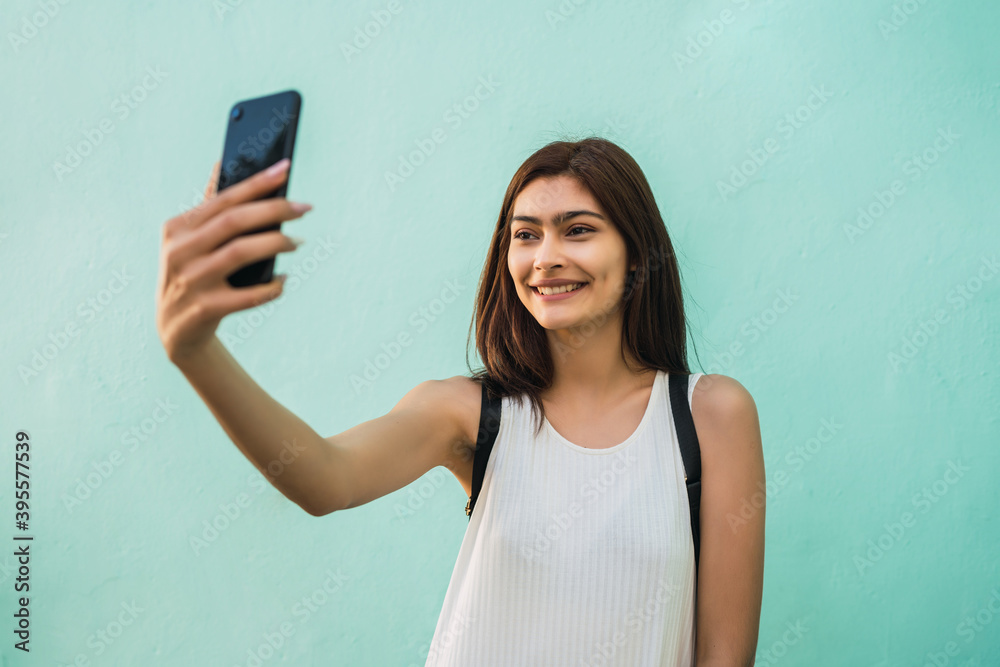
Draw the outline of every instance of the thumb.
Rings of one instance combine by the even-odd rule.
[[[210,177],[204,191],[204,199],[207,200],[213,198],[216,194],[221,165],[221,160],[214,164]]]

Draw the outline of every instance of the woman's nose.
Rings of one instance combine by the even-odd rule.
[[[550,235],[542,239],[541,243],[538,245],[535,257],[535,265],[540,270],[544,270],[562,265],[554,263],[561,258],[563,249],[559,239]]]

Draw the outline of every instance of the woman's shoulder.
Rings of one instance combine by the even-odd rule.
[[[759,449],[760,436],[758,415],[755,402],[749,391],[737,379],[719,374],[705,374],[697,379],[691,398],[691,410],[696,430],[703,452],[710,459],[729,456],[734,448],[752,447]]]
[[[703,374],[696,380],[692,396],[692,411],[696,402],[701,404],[704,409],[712,412],[745,409],[754,403],[750,392],[737,380],[729,376],[718,374]]]
[[[449,402],[453,408],[453,413],[460,423],[464,437],[464,444],[473,449],[477,439],[482,401],[482,384],[474,378],[462,375],[456,375],[441,381],[445,388],[443,398]]]
[[[441,387],[436,399],[446,404],[448,412],[459,424],[463,438],[458,446],[451,454],[447,466],[456,477],[467,494],[471,493],[475,447],[477,442],[482,401],[482,383],[470,377],[459,375],[438,381]]]

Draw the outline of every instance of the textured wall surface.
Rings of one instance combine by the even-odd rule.
[[[162,223],[197,203],[221,147],[228,108],[234,101],[295,87],[305,99],[289,195],[315,209],[288,229],[307,243],[278,259],[277,270],[294,276],[277,302],[225,318],[218,332],[240,363],[270,394],[326,437],[388,412],[418,382],[466,373],[466,340],[479,275],[505,187],[521,161],[548,141],[597,133],[621,144],[644,168],[679,254],[694,349],[692,370],[734,376],[753,394],[760,417],[768,480],[765,584],[757,665],[1000,665],[998,301],[1000,286],[998,157],[1000,153],[1000,9],[994,1],[852,0],[836,3],[742,0],[658,3],[518,2],[461,5],[402,0],[350,3],[237,1],[138,3],[9,0],[1,5],[0,274],[5,292],[0,340],[0,540],[3,627],[13,628],[17,567],[14,518],[15,433],[30,434],[30,655],[16,650],[9,628],[0,642],[0,665],[422,665],[467,521],[464,492],[447,470],[438,467],[408,487],[349,511],[314,519],[268,484],[236,447],[164,352],[156,332],[154,303]]]

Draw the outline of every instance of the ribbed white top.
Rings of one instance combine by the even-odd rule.
[[[425,665],[429,667],[526,667],[543,666],[592,667],[689,667],[694,664],[695,616],[695,582],[694,555],[684,471],[670,406],[667,373],[658,370],[647,409],[637,429],[626,440],[608,449],[588,449],[569,442],[546,421],[536,439],[528,398],[520,404],[512,397],[502,399],[501,422],[482,486],[453,571]],[[689,404],[700,373],[688,377]]]

